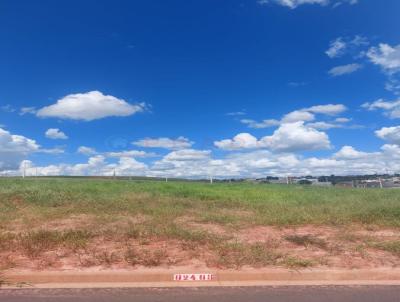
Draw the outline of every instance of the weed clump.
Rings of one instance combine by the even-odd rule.
[[[310,267],[314,265],[314,262],[311,260],[307,259],[303,259],[291,256],[287,256],[282,263],[283,265],[289,268],[293,269],[306,268]]]
[[[19,235],[16,244],[21,248],[22,252],[30,258],[36,258],[45,252],[56,249],[60,247],[68,248],[74,250],[74,251],[81,248],[85,248],[89,240],[93,235],[89,232],[85,231],[75,230],[64,231],[44,230],[40,230],[36,231],[32,231],[20,234]]]
[[[316,246],[322,249],[326,249],[327,247],[327,242],[323,239],[316,237],[312,235],[289,235],[284,237],[287,241],[291,242],[297,245],[300,245],[306,247],[312,246]]]
[[[133,266],[140,265],[147,267],[153,267],[158,266],[165,262],[168,262],[168,255],[165,249],[157,249],[152,251],[150,250],[142,250],[138,251],[130,247],[125,252],[124,258],[126,262]]]
[[[238,269],[245,265],[249,265],[255,267],[261,267],[269,265],[275,265],[284,256],[268,248],[264,245],[259,243],[253,244],[246,244],[238,242],[229,242],[215,245],[213,248],[217,255],[217,259],[216,259],[214,264],[222,268],[233,268]]]
[[[392,241],[379,243],[375,244],[375,247],[382,250],[389,252],[398,257],[400,257],[400,241],[396,240],[398,241]]]

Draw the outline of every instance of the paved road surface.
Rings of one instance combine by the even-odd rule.
[[[198,288],[156,288],[147,289],[143,288],[129,289],[55,289],[48,290],[40,289],[26,289],[12,290],[0,289],[0,302],[11,302],[86,302],[155,302],[159,301],[172,302],[196,302],[200,301],[213,302],[266,302],[270,301],[277,302],[400,302],[400,286],[354,286],[350,287],[338,286],[327,286],[313,287],[295,286],[293,287],[230,287]]]

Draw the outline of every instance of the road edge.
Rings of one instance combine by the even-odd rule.
[[[24,288],[28,287],[39,288],[104,288],[127,287],[187,287],[220,286],[271,286],[294,285],[400,285],[400,268],[385,268],[383,269],[363,269],[341,270],[318,269],[297,271],[278,269],[268,269],[244,271],[210,270],[206,272],[213,275],[213,281],[174,281],[174,274],[183,273],[188,274],[197,273],[193,271],[181,271],[177,269],[128,271],[109,270],[99,271],[52,271],[30,272],[9,272],[4,275],[9,284],[1,288]]]

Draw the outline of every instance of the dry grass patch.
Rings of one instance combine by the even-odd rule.
[[[165,249],[147,250],[141,249],[143,250],[136,250],[132,248],[128,248],[124,256],[125,261],[131,265],[136,266],[138,265],[148,267],[154,267],[159,266],[163,264],[170,264],[168,254]]]
[[[283,264],[288,268],[294,269],[298,269],[311,267],[316,265],[316,261],[315,261],[308,259],[304,259],[292,256],[289,256],[285,258],[284,259],[282,263]]]
[[[326,249],[328,245],[326,241],[326,240],[317,237],[309,234],[305,235],[288,235],[283,238],[288,241],[294,243],[294,244],[304,246],[304,247],[315,246],[322,249]]]
[[[217,254],[217,258],[209,264],[221,268],[228,268],[239,269],[245,266],[257,268],[271,266],[281,266],[289,268],[296,268],[296,269],[314,266],[316,262],[308,259],[304,259],[289,255],[272,248],[262,243],[249,244],[245,244],[238,242],[232,242],[230,243],[226,243],[214,246],[213,249]]]
[[[164,223],[156,221],[153,221],[139,225],[135,224],[130,226],[125,232],[125,236],[128,238],[138,239],[167,240],[179,240],[183,242],[193,242],[199,245],[204,245],[212,243],[223,240],[226,240],[230,238],[230,236],[219,235],[205,230],[189,228],[187,225],[183,226],[175,223]]]
[[[266,266],[277,265],[279,260],[283,258],[283,255],[279,254],[260,243],[247,245],[239,242],[230,242],[226,243],[217,244],[211,248],[216,254],[216,260],[211,260],[208,264],[222,268],[231,268],[238,269],[244,266],[261,267]]]
[[[400,258],[400,240],[395,240],[397,241],[391,241],[376,243],[372,245],[374,247],[379,249],[390,253],[394,255],[395,256]]]
[[[93,236],[92,234],[86,231],[76,230],[62,231],[44,230],[39,230],[37,231],[33,231],[20,234],[14,237],[11,244],[13,245],[14,249],[19,250],[27,256],[32,259],[39,257],[45,252],[53,250],[62,247],[75,251],[86,247],[89,241]]]

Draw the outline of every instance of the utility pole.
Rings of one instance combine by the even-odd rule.
[[[23,176],[22,174],[23,178],[24,179],[26,175],[26,161],[24,161],[23,166]]]
[[[379,178],[379,183],[381,190],[383,187],[382,180],[380,176]]]

